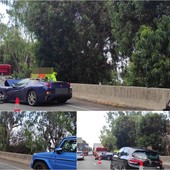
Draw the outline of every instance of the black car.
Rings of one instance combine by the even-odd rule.
[[[102,160],[112,160],[112,158],[114,154],[111,152],[105,152],[100,155],[100,156]]]
[[[111,161],[110,168],[112,170],[116,170],[133,169],[148,169],[152,170],[157,169],[164,169],[163,166],[162,162],[159,157],[159,155],[156,151],[152,150],[136,148],[128,147],[124,147],[119,150],[117,155],[114,155]]]

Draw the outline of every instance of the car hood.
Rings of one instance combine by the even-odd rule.
[[[36,157],[47,158],[48,156],[48,158],[52,156],[54,153],[55,152],[41,152],[37,153],[34,153],[33,156]]]

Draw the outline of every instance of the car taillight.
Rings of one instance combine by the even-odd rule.
[[[70,88],[71,86],[70,82],[67,82],[67,83],[69,86]]]
[[[163,163],[163,161],[161,160],[159,160],[160,165],[164,164]]]
[[[139,166],[143,166],[143,161],[135,159],[130,159],[132,160],[128,160],[129,164],[138,165]]]
[[[49,89],[51,87],[51,83],[46,83],[46,85]]]

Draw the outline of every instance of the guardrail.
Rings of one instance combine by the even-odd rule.
[[[90,101],[106,104],[109,104],[117,107],[130,108],[138,109],[157,110],[162,110],[166,108],[166,104],[170,99],[170,89],[160,88],[149,88],[143,87],[123,86],[116,86],[102,85],[86,84],[82,84],[72,83],[73,92],[73,96],[74,98],[83,99]]]

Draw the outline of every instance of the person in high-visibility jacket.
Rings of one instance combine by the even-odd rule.
[[[58,73],[54,72],[48,76],[48,80],[51,81],[56,82],[57,80],[56,76],[58,75],[56,74]]]

